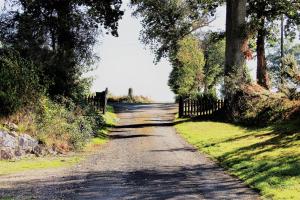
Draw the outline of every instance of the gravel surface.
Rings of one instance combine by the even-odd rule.
[[[229,175],[205,156],[197,152],[197,150],[185,142],[175,131],[172,120],[177,108],[174,104],[156,104],[138,105],[118,104],[117,109],[120,120],[117,126],[111,133],[112,140],[101,149],[82,163],[70,169],[48,170],[35,171],[28,173],[0,177],[0,198],[6,196],[13,196],[17,199],[102,199],[106,200],[149,199],[169,200],[206,199],[250,199],[259,199],[258,195],[239,180]]]

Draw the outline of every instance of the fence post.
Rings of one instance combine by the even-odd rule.
[[[104,92],[104,98],[103,102],[104,100],[103,110],[103,114],[105,114],[107,110],[107,106],[108,92],[108,88],[106,88]]]
[[[182,118],[184,113],[183,114],[184,110],[184,105],[183,98],[181,95],[179,98],[179,118]]]
[[[128,90],[128,97],[131,101],[133,98],[133,90],[134,89],[130,88]]]

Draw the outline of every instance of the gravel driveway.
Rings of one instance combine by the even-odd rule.
[[[172,120],[177,108],[174,104],[156,104],[138,105],[118,104],[117,109],[120,120],[117,126],[111,133],[112,140],[98,152],[91,156],[84,162],[70,169],[36,171],[28,174],[0,177],[0,196],[14,196],[18,199],[23,199],[27,197],[35,199],[102,199],[106,200],[149,199],[169,200],[208,199],[252,199],[259,199],[258,195],[240,181],[226,173],[219,167],[184,141],[175,131]]]

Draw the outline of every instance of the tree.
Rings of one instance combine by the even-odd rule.
[[[237,86],[238,88],[238,84],[245,83],[247,79],[247,73],[245,65],[245,56],[247,55],[248,47],[248,34],[246,28],[246,0],[227,0],[226,9],[227,9],[226,22],[226,42],[225,65],[225,77],[226,75],[225,84],[225,95],[229,100],[234,91]]]
[[[178,41],[202,27],[207,26],[214,18],[212,17],[215,10],[218,5],[224,1],[200,0],[187,1],[183,0],[167,0],[163,1],[151,0],[131,0],[131,4],[135,9],[134,15],[142,18],[141,22],[143,26],[143,30],[141,32],[141,41],[148,46],[155,52],[156,58],[156,62],[160,60],[163,57],[171,57],[177,54],[178,47]]]
[[[204,83],[205,87],[204,92],[205,94],[209,94],[216,95],[216,85],[221,83],[223,80],[224,75],[225,55],[225,42],[224,33],[217,33],[211,32],[213,33],[207,33],[204,38],[202,45],[202,47],[204,50],[205,59],[204,74]]]
[[[247,12],[250,19],[250,26],[253,33],[254,29],[257,33],[256,51],[257,55],[257,83],[269,90],[269,83],[267,71],[267,65],[265,51],[265,42],[270,33],[274,27],[274,22],[280,19],[283,15],[287,17],[287,23],[286,30],[291,34],[289,35],[295,36],[295,29],[300,21],[299,10],[300,6],[300,2],[298,1],[282,0],[284,1],[262,0],[248,0]]]
[[[11,6],[0,17],[0,39],[5,45],[10,46],[19,51],[21,56],[34,62],[40,69],[43,73],[41,79],[44,86],[49,85],[48,91],[51,95],[62,94],[68,96],[72,96],[73,91],[79,85],[79,78],[84,71],[89,69],[94,60],[93,47],[96,41],[97,34],[101,27],[115,36],[117,36],[118,21],[124,12],[120,10],[122,0],[97,1],[81,0],[38,0],[33,1],[29,0],[10,0]]]
[[[281,58],[280,43],[270,48],[270,52],[267,57],[268,67],[269,65],[269,70],[272,80],[273,86],[279,89],[289,97],[293,97],[294,92],[300,84],[299,80],[300,80],[299,68],[300,64],[300,44],[294,45],[290,43],[285,43],[284,48],[286,55],[283,59]]]
[[[171,59],[177,62],[172,64],[174,66],[169,78],[169,85],[174,93],[180,96],[191,96],[195,95],[201,91],[201,88],[203,91],[204,82],[203,69],[205,64],[204,59],[204,55],[201,48],[199,40],[194,36],[190,35],[182,39],[179,43],[179,49],[175,59]]]

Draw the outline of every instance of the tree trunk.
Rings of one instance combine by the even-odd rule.
[[[263,87],[267,89],[269,89],[269,80],[267,72],[267,65],[265,53],[265,32],[264,28],[262,28],[258,30],[257,43],[257,50],[256,48],[257,54],[257,83]]]
[[[227,4],[226,27],[226,55],[225,72],[225,76],[232,75],[232,73],[236,73],[237,69],[244,67],[245,63],[245,60],[243,52],[244,47],[247,34],[245,29],[246,23],[246,0],[227,0]]]
[[[244,52],[246,52],[248,45],[246,27],[246,4],[247,0],[227,0],[227,4],[226,25],[226,42],[225,65],[225,80],[224,82],[226,103],[227,107],[225,112],[228,119],[233,118],[234,112],[234,106],[236,103],[234,99],[235,93],[237,92],[236,89],[239,85],[246,80],[245,59]]]
[[[283,60],[284,56],[284,15],[281,15],[281,63],[280,76],[280,80],[281,88],[284,84],[284,80],[283,75],[284,68],[283,70],[284,66]]]

